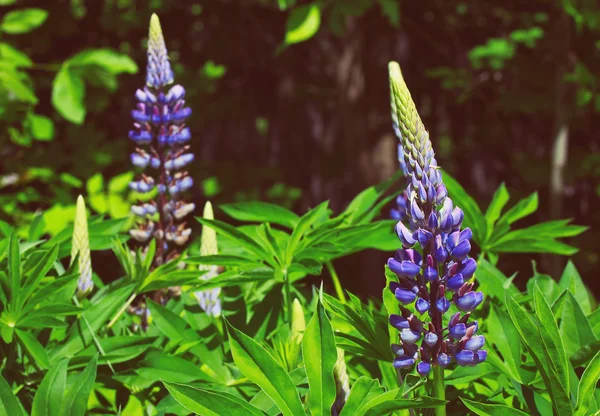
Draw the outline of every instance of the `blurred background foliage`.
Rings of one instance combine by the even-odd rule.
[[[215,203],[259,199],[277,203],[301,212],[325,199],[339,213],[359,190],[389,178],[397,169],[396,142],[390,124],[387,61],[399,60],[444,169],[457,179],[484,209],[502,181],[516,200],[539,191],[539,210],[520,225],[567,217],[592,229],[569,242],[581,249],[574,259],[585,281],[592,286],[599,263],[600,193],[600,5],[595,0],[552,0],[463,2],[435,0],[427,3],[389,0],[212,0],[200,1],[178,0],[64,0],[32,1],[0,0],[0,218],[21,225],[24,235],[33,216],[44,214],[35,224],[49,234],[57,234],[74,216],[76,196],[82,192],[94,212],[116,218],[128,215],[129,204],[137,198],[126,190],[132,175],[128,162],[133,145],[127,138],[136,89],[143,86],[147,22],[153,11],[160,15],[177,82],[185,86],[191,109],[192,150],[198,157],[190,171],[198,184],[193,198],[199,208],[208,198]],[[340,261],[338,272],[350,291],[377,296],[384,283],[383,266],[388,254],[369,250]],[[529,255],[504,255],[498,266],[506,273],[531,269]],[[537,257],[538,269],[558,277],[564,261],[555,257]]]

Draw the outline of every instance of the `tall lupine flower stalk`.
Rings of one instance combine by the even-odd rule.
[[[142,193],[148,193],[157,190],[157,197],[149,202],[140,202],[132,207],[131,211],[142,220],[129,232],[135,240],[143,243],[155,237],[157,241],[155,264],[159,265],[177,256],[177,248],[188,241],[191,231],[183,220],[195,208],[194,204],[185,202],[180,195],[192,187],[194,181],[183,168],[195,159],[187,144],[191,137],[189,128],[185,126],[185,121],[191,114],[191,109],[185,106],[185,90],[179,84],[166,88],[173,83],[174,78],[160,24],[157,14],[153,14],[150,21],[146,83],[144,89],[138,89],[135,95],[138,103],[132,114],[134,121],[134,129],[129,132],[129,136],[137,145],[135,152],[131,154],[131,160],[134,166],[148,171],[140,173],[139,177],[130,183],[130,189]]]
[[[474,365],[485,360],[488,353],[481,349],[484,345],[484,336],[477,335],[478,325],[476,321],[470,321],[470,314],[483,300],[483,293],[473,291],[473,276],[477,266],[475,260],[469,257],[472,233],[469,228],[460,229],[464,214],[460,207],[454,207],[445,187],[434,154],[429,136],[420,118],[397,63],[391,62],[389,66],[393,127],[399,139],[408,182],[406,211],[410,228],[399,221],[396,226],[396,232],[403,246],[388,261],[388,268],[398,276],[398,282],[390,282],[390,289],[400,303],[401,315],[390,315],[390,324],[400,331],[398,344],[392,345],[396,356],[393,365],[397,368],[409,368],[417,364],[417,373],[426,378],[433,366],[436,375],[437,397],[443,396],[443,368],[454,362],[461,366]],[[450,308],[453,303],[458,311],[448,318],[445,325],[444,315]],[[421,247],[421,253],[414,249],[417,244]]]
[[[76,294],[79,299],[83,297],[93,290],[91,255],[90,251],[87,215],[85,203],[83,198],[80,194],[77,199],[73,235],[72,240],[71,265],[77,257],[77,269],[80,275],[78,281]]]
[[[195,292],[194,295],[198,301],[200,306],[208,315],[216,317],[220,316],[221,312],[221,303],[220,298],[221,288],[214,288]],[[201,240],[201,256],[218,255],[218,248],[216,232],[214,229],[203,226]],[[219,267],[210,265],[200,265],[199,269],[207,272],[200,277],[205,280],[211,279],[219,274]],[[212,205],[209,200],[205,205],[203,215],[204,219],[214,220],[214,214]]]

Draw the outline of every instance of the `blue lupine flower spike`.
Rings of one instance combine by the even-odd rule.
[[[136,227],[130,231],[132,237],[143,244],[153,237],[157,239],[156,266],[173,258],[178,254],[177,247],[186,244],[192,231],[181,221],[195,209],[195,204],[183,201],[183,194],[193,186],[193,180],[184,169],[188,165],[195,159],[187,144],[191,137],[189,128],[185,125],[185,121],[191,114],[191,109],[185,106],[185,89],[178,84],[165,89],[175,81],[160,23],[157,16],[153,14],[150,21],[147,58],[146,86],[135,93],[137,105],[131,114],[134,121],[134,128],[128,135],[136,144],[135,152],[131,154],[131,162],[136,168],[147,171],[130,183],[130,188],[138,193],[156,195],[150,202],[146,198],[130,208],[132,213],[140,218]]]
[[[409,368],[417,364],[417,373],[426,378],[432,367],[438,365],[444,368],[454,362],[461,366],[474,365],[487,359],[487,352],[483,350],[485,339],[483,335],[477,335],[478,323],[469,321],[472,311],[483,302],[483,293],[473,291],[473,277],[477,267],[475,260],[469,257],[472,234],[470,228],[460,229],[465,213],[458,207],[454,207],[442,179],[428,134],[419,116],[397,63],[391,62],[389,68],[393,127],[400,141],[399,148],[400,165],[407,179],[407,189],[398,203],[407,219],[408,227],[399,221],[395,229],[402,246],[388,262],[388,268],[398,276],[398,282],[391,282],[390,287],[399,303],[403,315],[390,315],[390,324],[399,331],[399,344],[391,346],[397,357],[392,364],[397,368]],[[451,316],[447,328],[443,324],[443,316],[453,303],[460,312]],[[417,242],[422,250],[422,256],[412,248]]]

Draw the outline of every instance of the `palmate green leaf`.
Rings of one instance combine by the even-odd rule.
[[[0,23],[0,31],[10,34],[23,34],[31,31],[43,24],[48,16],[48,12],[45,10],[37,8],[28,8],[7,12]]]
[[[542,293],[547,302],[552,305],[559,297],[563,292],[554,279],[550,276],[546,274],[540,274],[537,270],[536,262],[532,261],[532,267],[534,271],[533,277],[528,280],[526,285],[527,291],[529,295],[533,296],[535,289],[536,284]]]
[[[507,293],[505,302],[510,316],[521,337],[522,342],[526,345],[543,379],[545,385],[552,399],[552,403],[555,410],[558,414],[567,416],[572,415],[573,411],[567,390],[562,385],[555,370],[551,364],[555,357],[550,356],[544,346],[544,342],[540,333],[541,327],[541,323],[535,319],[527,312]]]
[[[331,408],[336,396],[336,386],[333,373],[337,358],[337,352],[333,330],[320,299],[318,299],[314,315],[309,322],[303,337],[302,348],[305,368],[310,388],[309,405],[312,415],[317,416],[331,415]]]
[[[305,41],[309,39],[316,34],[319,29],[321,18],[321,12],[319,6],[315,3],[313,4],[302,5],[293,8],[286,22],[286,28],[285,43],[289,45]]]
[[[463,187],[451,176],[446,171],[442,171],[444,183],[448,191],[448,195],[452,199],[454,206],[458,206],[463,210],[464,214],[463,226],[471,228],[475,242],[481,245],[485,240],[487,233],[487,229],[486,220],[475,200],[469,196]]]
[[[61,292],[65,293],[69,295],[75,292],[75,288],[77,283],[78,274],[69,274],[56,279],[43,286],[32,295],[26,303],[22,312],[24,314],[29,312],[36,306],[51,302],[53,299],[51,296],[61,294]]]
[[[28,304],[31,299],[28,299],[31,294],[36,290],[40,282],[50,270],[53,266],[58,257],[58,246],[56,246],[47,251],[43,258],[39,260],[32,270],[27,273],[21,294],[19,298],[19,309]]]
[[[496,298],[500,303],[504,303],[504,295],[507,291],[512,297],[517,297],[521,294],[518,288],[513,284],[511,279],[507,278],[501,271],[489,262],[487,260],[479,259],[478,262],[476,274],[476,280],[480,286],[480,290],[488,296]]]
[[[583,373],[578,386],[577,403],[575,413],[576,416],[585,416],[593,398],[597,383],[600,379],[600,351],[598,351]]]
[[[500,218],[498,222],[498,228],[505,224],[509,225],[533,213],[537,210],[538,206],[538,196],[537,191],[529,196],[520,200],[517,204],[511,208],[504,214]]]
[[[553,305],[554,312],[556,316],[560,317],[560,333],[568,357],[570,357],[582,348],[596,341],[597,339],[589,322],[582,310],[578,302],[570,291],[565,291]]]
[[[559,381],[567,392],[570,390],[569,385],[569,363],[555,317],[549,305],[546,301],[543,294],[537,285],[536,284],[533,295],[536,313],[541,324],[540,331],[541,336],[548,355],[552,357],[551,364],[556,370]]]
[[[503,181],[495,192],[488,208],[485,214],[485,218],[487,226],[487,231],[486,240],[490,237],[494,229],[494,225],[499,218],[503,209],[509,200],[510,196],[504,182]]]
[[[17,337],[22,344],[29,355],[33,358],[39,368],[46,369],[50,367],[48,356],[44,348],[33,335],[28,332],[21,330],[17,328],[16,333]]]
[[[300,217],[296,214],[288,209],[278,205],[266,202],[258,201],[249,201],[220,205],[220,208],[227,214],[233,218],[240,221],[257,222],[267,222],[280,225],[287,228],[292,229],[295,227]]]
[[[229,336],[231,352],[236,365],[245,376],[259,386],[275,403],[282,412],[284,416],[293,416],[305,414],[298,392],[288,373],[281,366],[264,348],[251,338],[239,331],[229,324],[227,324],[227,328]]]
[[[491,304],[488,318],[486,320],[488,326],[488,330],[486,336],[486,341],[496,346],[502,355],[504,365],[512,378],[522,384],[522,380],[519,371],[521,364],[521,345],[519,333],[506,313],[502,310]]]
[[[246,270],[231,270],[220,274],[208,280],[202,280],[198,279],[193,282],[188,282],[188,286],[192,286],[190,290],[204,290],[218,287],[222,288],[240,286],[247,283],[260,282],[264,282],[274,278],[274,270],[266,267],[261,267],[261,268]]]
[[[372,399],[380,395],[384,392],[384,388],[380,384],[378,380],[370,379],[365,376],[361,376],[356,381],[352,387],[346,402],[339,416],[353,416],[358,414],[358,410]]]
[[[24,413],[18,400],[15,395],[14,395],[10,386],[4,378],[0,374],[0,416],[16,416],[23,415]]]
[[[61,414],[67,416],[84,416],[86,413],[88,400],[96,378],[98,354],[96,354],[75,380],[69,391],[67,392],[62,404],[61,410]]]
[[[363,218],[369,215],[371,211],[377,211],[378,201],[387,190],[404,174],[399,170],[387,180],[379,184],[371,186],[358,193],[348,205],[342,214],[349,214],[347,221],[350,224],[363,222]],[[391,196],[392,200],[396,196]]]
[[[183,406],[188,410],[202,416],[263,416],[265,413],[239,397],[226,392],[208,390],[200,388],[173,383],[163,382],[170,394]]]
[[[286,259],[285,263],[291,263],[291,261],[296,252],[299,247],[301,248],[301,241],[309,231],[312,226],[327,213],[328,205],[328,201],[325,201],[316,207],[310,210],[302,216],[293,230],[286,247]]]
[[[571,256],[577,253],[579,249],[557,240],[548,239],[526,238],[522,238],[506,240],[494,243],[488,248],[496,252],[529,253],[548,253],[567,256]]]
[[[66,387],[68,360],[64,359],[57,362],[45,375],[35,395],[33,403],[31,416],[51,416],[60,414],[62,402]]]
[[[480,416],[527,416],[528,414],[519,410],[505,405],[495,404],[489,404],[481,403],[470,400],[463,397],[460,398],[467,408],[476,414]]]
[[[583,313],[587,316],[592,312],[592,303],[590,294],[573,262],[569,260],[563,272],[559,282],[559,287],[565,290],[569,290],[577,301]]]

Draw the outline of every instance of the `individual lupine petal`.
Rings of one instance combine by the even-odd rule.
[[[458,243],[458,245],[452,249],[451,253],[450,253],[452,257],[458,260],[462,260],[469,254],[471,247],[470,241],[468,240],[463,240]]]
[[[442,236],[438,234],[436,237],[435,242],[435,259],[439,264],[443,264],[446,261],[448,253],[442,242]]]
[[[187,107],[185,107],[175,111],[171,114],[171,118],[174,122],[178,122],[184,120],[190,116],[192,112],[191,108]]]
[[[141,145],[150,144],[152,140],[152,134],[149,132],[145,130],[141,130],[137,131],[132,129],[129,133],[129,135],[130,139],[134,140],[136,143]]]
[[[420,272],[421,268],[416,264],[410,261],[402,261],[400,262],[393,258],[389,258],[387,264],[390,270],[400,276],[414,277]]]
[[[432,332],[429,332],[425,334],[424,340],[427,345],[431,347],[438,343],[438,336],[436,333]]]
[[[419,182],[417,189],[418,194],[420,202],[424,204],[427,200],[427,193],[424,187],[422,182]]]
[[[194,160],[194,154],[190,153],[186,153],[188,154],[183,154],[174,159],[167,160],[165,163],[165,169],[170,170],[175,170],[180,169]]]
[[[458,297],[462,296],[471,291],[472,287],[474,286],[473,282],[467,282],[463,284],[463,285],[457,292]]]
[[[413,302],[416,298],[416,294],[409,290],[401,289],[402,288],[397,288],[394,293],[397,300],[402,303],[405,304],[409,304]]]
[[[133,190],[141,193],[145,193],[149,192],[153,189],[154,185],[154,181],[153,179],[149,177],[145,177],[144,179],[138,181],[134,181],[130,182],[129,187]]]
[[[417,366],[417,370],[418,374],[422,376],[422,377],[426,377],[429,373],[431,369],[431,366],[428,362],[420,361]]]
[[[424,277],[430,281],[431,281],[435,280],[438,276],[438,273],[436,269],[432,267],[428,266],[427,266],[424,271],[423,274]]]
[[[160,167],[161,163],[159,158],[155,157],[151,157],[150,162],[151,167],[155,169],[157,169]]]
[[[432,229],[434,230],[438,228],[438,218],[435,212],[431,212],[431,213],[428,219],[428,226]]]
[[[449,324],[450,327],[455,326],[460,320],[460,312],[458,312],[456,313],[450,317]],[[466,316],[469,314],[465,315]]]
[[[451,360],[451,358],[445,353],[439,353],[437,358],[437,362],[440,366],[444,368],[448,366],[450,364]]]
[[[141,89],[137,89],[135,96],[138,101],[144,103],[149,100],[149,98],[147,94],[142,90]]]
[[[442,313],[444,313],[449,309],[450,305],[449,301],[444,297],[442,297],[436,301],[436,308]]]
[[[487,356],[487,351],[485,350],[480,350],[476,352],[475,356],[476,360],[478,363],[483,362],[486,360]]]
[[[180,85],[175,85],[171,87],[166,95],[165,99],[167,103],[175,102],[181,99],[185,96],[185,89]]]
[[[443,183],[442,183],[437,186],[436,191],[436,203],[439,204],[443,202],[447,196],[448,195],[447,190],[447,189]]]
[[[459,228],[464,218],[464,213],[459,207],[455,207],[452,212],[451,214],[453,222],[453,227],[455,227]]]
[[[468,328],[471,332],[471,334],[475,334],[478,330],[478,322],[476,321],[470,322],[472,323],[467,324],[467,330]]]
[[[418,221],[422,221],[424,218],[424,214],[422,210],[419,206],[415,198],[410,203],[410,208],[411,216],[414,220]]]
[[[428,187],[427,188],[427,202],[431,204],[434,204],[436,200],[437,195],[436,192],[436,188],[430,183]]]
[[[138,153],[132,153],[130,157],[133,165],[140,168],[144,168],[147,167],[150,161],[150,156],[146,153],[136,152]]]
[[[150,116],[146,111],[139,109],[135,109],[137,110],[132,110],[131,115],[134,120],[139,123],[145,123],[149,121],[150,121]]]
[[[475,309],[483,300],[483,292],[471,292],[473,291],[467,293],[463,296],[457,299],[455,303],[458,308],[463,311],[471,311]]]
[[[450,327],[449,330],[450,335],[455,339],[461,339],[465,335],[467,331],[466,326],[464,323],[459,323],[455,325]]]
[[[465,344],[464,348],[471,351],[476,351],[482,348],[485,344],[485,337],[482,335],[476,335],[478,336],[474,336],[466,341]]]
[[[473,236],[471,229],[468,227],[459,232],[459,241],[467,240],[471,240]]]
[[[133,229],[129,231],[129,232],[132,237],[139,242],[144,242],[148,241],[151,235],[152,234],[150,230],[146,229]]]
[[[392,326],[400,331],[400,330],[409,328],[409,323],[407,319],[399,315],[391,314],[389,318],[389,321]]]
[[[399,356],[406,355],[402,345],[393,343],[391,346],[392,351],[395,355]]]
[[[467,279],[471,278],[476,270],[477,266],[477,265],[476,261],[472,258],[468,258],[467,260],[463,262],[460,271],[460,272],[466,280]]]
[[[147,213],[147,212],[144,206],[142,205],[132,205],[131,208],[131,212],[135,215],[142,217],[145,217]]]
[[[396,233],[401,242],[404,247],[411,247],[416,243],[416,239],[412,238],[412,232],[400,221],[396,224],[395,229]]]
[[[464,282],[464,278],[462,274],[460,273],[459,273],[449,278],[446,283],[447,287],[452,290],[457,290],[462,286]]]
[[[176,206],[175,210],[172,211],[174,217],[178,220],[179,220],[183,218],[193,211],[194,211],[195,207],[195,203],[181,203]]]
[[[426,230],[422,228],[419,228],[416,232],[417,236],[417,240],[418,240],[422,247],[425,247],[429,242],[433,236],[431,232]]]
[[[415,364],[415,360],[414,358],[407,355],[403,355],[394,359],[393,364],[394,367],[399,369],[402,368],[406,368],[411,367]]]
[[[418,312],[422,314],[428,310],[430,306],[429,302],[424,299],[419,297],[416,302],[415,307],[415,308]]]
[[[417,251],[413,249],[398,249],[395,254],[394,257],[397,261],[402,261],[406,260],[418,265],[420,264],[422,259],[420,253]]]
[[[463,350],[454,355],[457,362],[460,366],[465,366],[473,363],[475,355],[472,351],[467,350]]]
[[[421,333],[410,329],[402,329],[401,334],[400,332],[400,337],[402,341],[408,344],[415,344],[421,337]]]

